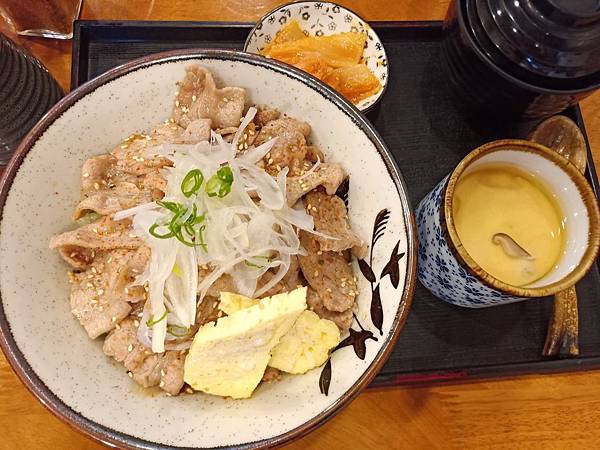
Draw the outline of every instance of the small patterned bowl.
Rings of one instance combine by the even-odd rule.
[[[273,10],[262,17],[251,31],[245,43],[244,51],[258,54],[275,36],[280,29],[293,19],[297,20],[306,35],[322,36],[345,32],[357,32],[366,33],[368,37],[363,54],[364,60],[371,71],[381,81],[382,89],[378,92],[354,105],[361,111],[365,112],[372,108],[382,97],[386,89],[389,74],[387,58],[383,44],[375,32],[368,23],[351,10],[331,2],[307,1],[300,1],[284,5]]]

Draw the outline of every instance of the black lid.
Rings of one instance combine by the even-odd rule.
[[[472,34],[483,50],[493,61],[500,65],[507,66],[513,65],[522,76],[533,78],[532,82],[536,82],[535,78],[552,79],[557,88],[561,81],[600,76],[600,0],[463,0]]]
[[[537,3],[538,9],[545,15],[553,21],[564,25],[578,27],[592,24],[596,22],[600,21],[600,1],[596,0],[539,0],[532,3]]]

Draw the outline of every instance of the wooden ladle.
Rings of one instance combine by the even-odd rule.
[[[575,285],[566,289],[555,294],[553,315],[550,321],[543,351],[543,356],[556,356],[571,357],[579,355],[578,328],[578,305]],[[558,115],[541,122],[530,136],[530,140],[541,144],[554,150],[566,158],[584,174],[587,161],[586,143],[583,134],[577,125],[570,119],[564,116]]]

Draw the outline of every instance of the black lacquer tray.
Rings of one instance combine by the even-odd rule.
[[[411,313],[391,357],[372,384],[381,386],[429,381],[455,380],[487,376],[506,376],[529,373],[583,370],[600,366],[600,269],[598,262],[577,286],[580,309],[580,357],[572,359],[549,359],[541,356],[552,307],[552,299],[533,299],[519,303],[479,310],[459,308],[438,300],[421,286],[417,286]],[[440,41],[442,37],[441,22],[376,22],[371,24],[385,44],[390,70],[389,84],[383,99],[367,116],[381,134],[397,161],[406,182],[413,207],[472,149],[493,139],[525,137],[533,122],[516,125],[499,124],[483,127],[467,120],[455,107],[439,63]],[[171,22],[119,22],[77,21],[75,27],[71,84],[73,88],[115,66],[148,54],[179,48],[227,48],[240,49],[253,25],[241,23]],[[588,178],[598,195],[598,181],[588,147]],[[567,113],[585,132],[579,108],[571,108]]]

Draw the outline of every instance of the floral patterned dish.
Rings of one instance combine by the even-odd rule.
[[[366,64],[371,71],[381,82],[382,88],[375,94],[361,101],[355,105],[360,111],[365,112],[372,108],[382,97],[386,89],[389,74],[387,58],[383,44],[375,32],[368,23],[351,10],[331,2],[305,1],[299,1],[282,6],[268,13],[259,20],[248,36],[244,47],[244,51],[258,54],[266,45],[270,43],[280,29],[292,20],[296,20],[306,35],[322,36],[345,32],[353,32],[366,33],[368,37],[363,55]]]

